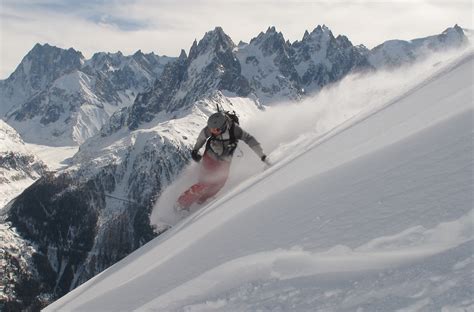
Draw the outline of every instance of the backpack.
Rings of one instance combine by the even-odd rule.
[[[227,111],[223,110],[223,108],[217,104],[216,103],[217,112],[221,112],[225,114],[228,118],[234,122],[234,123],[239,124],[239,118],[236,113],[235,110],[231,112],[232,111]]]
[[[235,110],[231,112],[232,111],[224,111],[218,104],[216,105],[217,111],[218,112],[223,112],[232,122],[229,129],[230,141],[232,144],[236,144],[237,142],[236,138],[235,137],[234,128],[235,124],[239,125],[239,118],[236,113]]]
[[[224,111],[224,113],[229,119],[233,121],[233,123],[235,123],[239,125],[239,118],[236,113],[235,111],[229,112],[231,111]]]
[[[231,144],[235,144],[237,143],[237,139],[235,138],[234,127],[235,129],[235,124],[239,125],[239,119],[235,111],[229,112],[231,111],[224,111],[224,114],[232,121],[229,130],[230,142]]]

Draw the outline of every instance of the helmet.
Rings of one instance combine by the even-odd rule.
[[[224,131],[226,130],[227,122],[227,118],[223,113],[219,112],[213,114],[209,117],[207,125],[209,129],[210,128],[218,128],[222,130],[220,131]]]

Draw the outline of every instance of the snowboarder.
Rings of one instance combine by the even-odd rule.
[[[202,160],[199,178],[199,182],[193,185],[180,196],[177,201],[177,207],[175,207],[178,211],[189,210],[190,206],[194,203],[202,204],[208,199],[214,196],[224,185],[228,177],[231,161],[235,150],[237,146],[238,140],[242,140],[258,155],[261,160],[265,162],[267,157],[264,153],[260,144],[254,137],[242,129],[238,124],[238,118],[234,115],[224,112],[218,112],[211,115],[208,120],[207,125],[200,133],[195,144],[191,154],[192,159],[197,162]],[[205,150],[202,156],[198,152],[205,143]]]

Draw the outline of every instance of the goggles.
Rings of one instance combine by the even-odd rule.
[[[210,132],[213,134],[219,134],[224,133],[227,128],[227,124],[225,122],[223,126],[219,128],[214,128],[216,127],[209,128]]]
[[[209,128],[210,132],[213,134],[220,134],[222,131],[222,129],[220,128]]]

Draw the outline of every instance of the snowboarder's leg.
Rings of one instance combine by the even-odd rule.
[[[216,195],[222,188],[225,184],[226,181],[224,180],[219,183],[208,185],[206,189],[205,189],[200,197],[197,201],[198,204],[202,204],[208,200],[210,198]]]
[[[226,161],[218,161],[213,164],[211,176],[204,179],[207,187],[202,191],[200,198],[196,201],[200,204],[204,203],[205,201],[214,196],[220,191],[225,184],[228,178],[230,167],[230,162]]]
[[[192,186],[181,195],[179,197],[177,201],[179,210],[188,210],[191,205],[195,203],[202,204],[210,198],[217,194],[224,185],[225,181],[219,183],[209,184],[202,182],[200,182]]]
[[[181,210],[188,210],[191,205],[201,198],[201,196],[206,192],[207,187],[209,186],[205,184],[200,182],[192,186],[181,195],[179,197],[177,201],[178,205]]]
[[[177,210],[189,210],[190,206],[196,202],[200,204],[204,203],[208,199],[218,193],[219,191],[224,185],[228,177],[230,166],[230,161],[223,161],[214,159],[206,153],[203,154],[202,165],[199,180],[199,182],[193,185],[180,196],[177,201]]]

